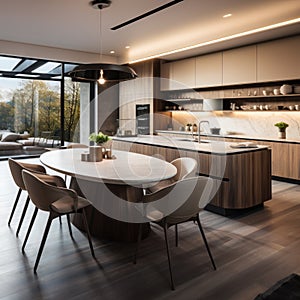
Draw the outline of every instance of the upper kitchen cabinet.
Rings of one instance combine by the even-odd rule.
[[[217,52],[219,53],[216,53],[205,55],[200,56],[196,58],[196,87],[205,87],[218,86],[222,85],[222,52]]]
[[[181,90],[195,87],[195,80],[196,58],[189,58],[191,59],[186,59],[178,61],[162,64],[161,73],[162,80],[161,81],[161,90]],[[170,80],[166,80],[166,78],[169,79]]]
[[[239,48],[226,51],[223,52],[223,85],[239,84],[252,83],[256,82],[256,45],[247,46]]]
[[[257,78],[258,82],[267,81],[288,80],[300,78],[300,36],[296,36],[283,39],[262,43],[257,45]]]

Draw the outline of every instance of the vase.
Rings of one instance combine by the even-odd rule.
[[[96,145],[98,146],[90,146],[89,149],[89,160],[93,162],[97,162],[102,161],[103,157],[103,148],[104,147]]]
[[[278,138],[281,139],[286,139],[286,130],[284,129],[279,129]]]

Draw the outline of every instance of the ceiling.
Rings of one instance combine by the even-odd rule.
[[[300,33],[300,4],[300,0],[185,0],[155,14],[114,31],[110,28],[130,19],[167,3],[172,0],[113,0],[109,8],[102,10],[101,16],[102,20],[101,33],[102,37],[100,41],[100,11],[91,7],[88,0],[44,0],[40,1],[32,0],[13,1],[9,0],[1,0],[0,21],[0,40],[25,43],[95,53],[100,53],[102,41],[102,54],[117,56],[120,62],[130,62],[184,47],[207,42],[293,19],[299,19],[295,24],[263,32],[230,39],[170,55],[160,55],[161,58],[173,60],[181,58],[275,38]],[[229,13],[233,15],[228,18],[223,18],[222,16]],[[115,50],[115,54],[110,54],[111,50]],[[129,45],[129,49],[124,48]]]

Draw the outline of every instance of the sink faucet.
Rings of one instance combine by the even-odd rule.
[[[200,130],[201,132],[201,126],[203,123],[207,123],[209,126],[209,121],[205,120],[203,120],[199,122],[198,129],[198,143],[201,143]]]

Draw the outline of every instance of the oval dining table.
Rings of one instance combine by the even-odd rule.
[[[143,194],[143,188],[160,181],[171,178],[176,175],[177,171],[176,167],[169,163],[161,159],[151,156],[124,151],[113,150],[113,159],[104,159],[98,162],[89,162],[81,160],[81,154],[88,152],[88,148],[74,148],[45,152],[40,157],[40,161],[47,167],[60,173],[71,176],[70,188],[74,189],[81,196],[86,198],[92,203],[92,207],[87,213],[91,234],[96,237],[119,241],[137,241],[138,225],[143,222],[143,237],[146,237],[150,230],[149,222],[144,221],[142,211],[143,207],[141,202]],[[81,230],[84,228],[80,214],[75,214],[72,220],[73,224]]]

